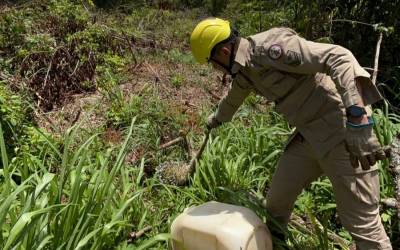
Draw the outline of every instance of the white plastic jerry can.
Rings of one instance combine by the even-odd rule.
[[[174,220],[171,227],[172,239],[172,246],[174,250],[272,250],[272,241],[270,233],[267,227],[255,213],[247,208],[239,206],[211,201],[196,207],[188,208]]]

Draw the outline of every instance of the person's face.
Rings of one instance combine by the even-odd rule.
[[[230,73],[225,69],[228,68],[229,66],[230,57],[231,49],[226,46],[223,47],[217,50],[211,58],[210,61],[214,69],[221,71],[226,74]],[[222,67],[222,65],[226,67],[226,68]]]

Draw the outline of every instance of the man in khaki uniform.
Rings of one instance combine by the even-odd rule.
[[[349,50],[337,45],[317,43],[305,40],[289,28],[276,28],[242,39],[231,29],[228,21],[216,18],[208,18],[199,23],[193,31],[190,39],[192,52],[196,60],[201,63],[211,62],[215,68],[232,75],[234,80],[228,93],[221,101],[216,112],[208,118],[208,127],[213,128],[231,120],[234,114],[247,96],[253,92],[275,102],[276,108],[296,130],[289,140],[275,172],[267,198],[267,209],[270,214],[285,225],[287,225],[296,199],[304,187],[323,174],[327,176],[332,183],[339,216],[343,225],[351,234],[359,250],[392,249],[379,215],[379,179],[376,161],[386,157],[372,129],[373,125],[369,106],[382,98],[377,89],[369,79],[370,75],[362,68]]]

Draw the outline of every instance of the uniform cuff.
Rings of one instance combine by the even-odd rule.
[[[345,107],[346,108],[347,108],[353,105],[356,105],[362,102],[362,99],[355,85],[345,90],[342,94],[342,100]]]

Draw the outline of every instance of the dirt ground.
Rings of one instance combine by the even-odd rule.
[[[157,97],[163,101],[168,102],[169,106],[174,107],[190,116],[199,116],[202,110],[206,110],[216,105],[227,90],[228,83],[222,83],[222,76],[214,70],[211,75],[202,76],[197,74],[195,67],[188,67],[182,64],[174,64],[152,63],[144,62],[133,66],[127,67],[127,73],[128,79],[119,85],[123,93],[125,99],[128,100],[133,95],[146,95],[146,90],[150,87],[157,90]],[[108,106],[106,98],[101,92],[97,91],[72,95],[65,99],[61,106],[57,106],[52,110],[47,112],[39,111],[35,114],[38,125],[49,132],[61,134],[68,128],[78,122],[83,129],[93,129],[98,127],[105,126],[107,121],[105,116]],[[116,143],[119,139],[121,133],[111,128],[106,128],[106,133],[105,137],[108,141]],[[170,76],[178,72],[182,77],[183,81],[180,87],[172,86]],[[192,129],[200,131],[197,124],[189,124],[187,130]]]

